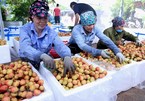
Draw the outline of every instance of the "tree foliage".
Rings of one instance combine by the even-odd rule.
[[[127,14],[128,16],[128,11],[131,12],[129,11],[133,10],[133,0],[123,0],[124,2],[123,8],[124,12],[123,10],[124,14],[123,17]],[[121,0],[116,0],[116,2],[112,7],[111,12],[112,10],[112,16],[115,16],[113,17],[118,16],[119,16],[119,15],[121,8]]]
[[[6,0],[8,1],[6,3],[10,5],[11,14],[13,14],[14,15],[12,19],[10,20],[15,21],[23,21],[21,22],[26,23],[27,20],[29,15],[28,10],[29,12],[29,7],[33,1],[36,1],[34,0],[12,0],[14,1],[10,0]]]
[[[123,18],[125,18],[125,19],[129,17],[131,14],[132,16],[133,11],[134,13],[135,7],[135,2],[138,2],[134,0],[123,0],[124,2],[123,9],[124,15],[123,13]],[[111,12],[112,10],[112,15],[113,17],[118,16],[119,16],[119,14],[121,7],[121,0],[116,0],[116,2],[112,7]],[[144,6],[145,6],[144,3],[145,5],[145,0],[141,0],[139,1],[143,4],[142,9],[145,9]]]
[[[28,21],[29,13],[28,13],[30,5],[36,0],[6,0],[6,4],[10,5],[9,6],[9,7],[8,11],[9,9],[12,15],[13,13],[13,18],[10,20],[15,21],[23,21],[21,22],[26,23],[27,19]],[[54,2],[54,0],[45,0],[48,1],[50,4],[50,2]]]

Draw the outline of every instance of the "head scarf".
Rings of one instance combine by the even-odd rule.
[[[96,23],[96,17],[92,11],[88,11],[83,13],[80,15],[81,24],[84,26],[91,25]]]
[[[29,11],[30,17],[33,15],[35,15],[39,17],[47,17],[48,15],[49,8],[47,2],[44,0],[37,0],[33,2],[30,7]]]
[[[123,26],[124,26],[125,22],[123,18],[119,17],[115,17],[112,21],[114,27]]]

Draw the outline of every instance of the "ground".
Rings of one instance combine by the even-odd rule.
[[[133,88],[132,88],[128,90],[120,93],[119,95],[118,93],[117,101],[145,101],[145,95],[144,97],[145,93],[145,89]]]

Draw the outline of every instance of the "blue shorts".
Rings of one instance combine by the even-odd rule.
[[[60,16],[55,16],[54,19],[55,19],[55,23],[60,23]]]

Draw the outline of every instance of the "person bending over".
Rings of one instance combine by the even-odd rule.
[[[108,37],[99,30],[95,25],[96,21],[96,17],[94,13],[92,11],[88,11],[86,12],[81,14],[80,16],[81,24],[76,25],[74,28],[73,28],[71,37],[68,43],[69,48],[70,48],[72,53],[74,54],[84,51],[89,53],[93,55],[94,56],[102,56],[104,58],[109,58],[109,56],[106,52],[106,51],[94,48],[93,46],[92,48],[92,43],[95,37],[96,36],[110,48],[114,53],[117,57],[120,63],[122,63],[125,59],[125,58],[121,52],[120,51],[118,47],[111,41],[109,37]]]
[[[137,37],[126,31],[125,31],[123,27],[124,27],[125,22],[123,18],[121,17],[116,17],[112,20],[113,26],[106,29],[105,29],[103,33],[107,36],[117,45],[121,45],[125,44],[122,42],[125,40],[129,41],[136,42],[137,47],[138,46],[141,46],[142,45],[138,39]],[[101,49],[105,49],[108,48],[103,41],[99,40],[99,42],[97,44],[97,48]]]

